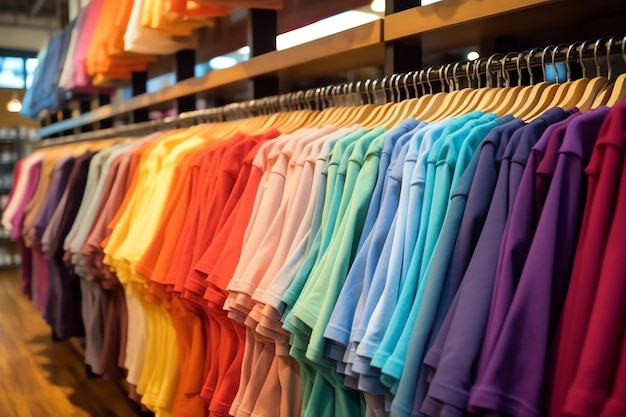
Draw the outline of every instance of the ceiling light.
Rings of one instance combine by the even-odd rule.
[[[381,19],[381,17],[375,14],[357,11],[348,11],[323,19],[312,24],[292,31],[281,34],[276,37],[276,50],[283,50],[322,38],[362,25]]]
[[[18,97],[17,93],[13,93],[13,95],[12,99],[8,102],[6,107],[8,112],[15,113],[19,113],[22,109],[22,104]]]
[[[480,56],[480,54],[476,51],[469,51],[466,56],[467,60],[469,61],[473,61],[479,58]]]
[[[386,7],[385,0],[373,0],[371,4],[370,5],[371,10],[376,13],[384,13],[386,9]]]
[[[229,56],[219,56],[212,58],[209,62],[209,66],[213,69],[215,70],[228,68],[233,66],[237,64],[238,61],[233,57]]]

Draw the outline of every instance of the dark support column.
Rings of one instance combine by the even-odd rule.
[[[183,50],[176,53],[176,82],[179,82],[189,78],[193,78],[195,74],[196,55],[194,50]],[[179,113],[180,113],[196,110],[196,104],[195,95],[191,95],[178,98],[177,101],[177,108]]]
[[[91,111],[92,107],[92,105],[91,101],[85,100],[79,102],[79,110],[81,115],[85,114]],[[90,125],[84,125],[79,128],[79,129],[81,133],[84,132],[92,131],[92,126]]]
[[[71,118],[72,117],[72,113],[70,109],[64,109],[59,111],[59,116],[60,120],[66,120]]]
[[[278,30],[277,23],[277,11],[273,10],[269,10],[251,9],[248,14],[248,34],[247,38],[250,49],[250,56],[255,57],[276,50],[276,38]],[[259,98],[279,94],[279,81],[277,77],[273,76],[264,76],[262,77],[256,77],[251,80],[252,86],[252,98]]]
[[[396,73],[405,73],[417,70],[421,68],[421,46],[397,41],[386,43],[386,54],[384,71],[386,76]],[[422,5],[420,0],[386,0],[386,9],[385,14],[388,15]]]
[[[132,97],[147,93],[147,82],[148,78],[147,71],[143,71],[141,72],[133,72],[131,81],[132,85]],[[134,123],[144,122],[148,120],[148,113],[149,113],[147,108],[142,108],[133,111],[132,117]]]
[[[98,107],[110,104],[111,100],[109,95],[104,95],[100,94],[99,96],[98,94]],[[104,119],[100,121],[100,127],[98,128],[102,129],[111,128],[113,125],[113,120],[110,118],[106,119]]]

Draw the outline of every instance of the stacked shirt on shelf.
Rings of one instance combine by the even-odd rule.
[[[97,373],[128,381],[133,397],[159,416],[425,416],[614,417],[626,415],[626,282],[623,278],[626,224],[626,101],[612,108],[602,106],[586,112],[553,108],[528,123],[516,118],[477,111],[432,122],[407,119],[392,126],[317,123],[302,126],[289,117],[200,125],[132,139],[126,138],[38,150],[16,165],[16,182],[1,221],[23,245],[23,293],[32,298],[59,337],[86,335],[86,362]]]
[[[175,1],[153,0],[92,0],[78,15],[38,53],[39,64],[33,77],[33,81],[25,96],[21,114],[34,118],[43,110],[56,110],[62,108],[69,99],[83,93],[95,93],[110,94],[119,80],[130,80],[132,72],[146,71],[149,63],[155,61],[156,56],[172,54],[180,50],[197,48],[197,34],[195,29],[214,25],[214,18],[229,15],[234,7],[250,7],[272,9],[280,9],[283,5],[283,0],[179,0]]]

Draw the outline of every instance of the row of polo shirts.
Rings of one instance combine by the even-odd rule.
[[[191,410],[219,415],[343,416],[350,415],[542,415],[541,398],[550,398],[550,416],[623,416],[623,312],[616,252],[622,245],[610,230],[623,221],[620,215],[625,104],[612,109],[600,108],[584,114],[554,108],[528,124],[516,119],[477,112],[429,124],[408,119],[393,129],[314,127],[280,135],[275,131],[219,139],[219,129],[199,127],[153,136],[132,144],[120,144],[94,155],[76,221],[63,242],[81,276],[118,280],[125,286],[128,321],[123,364],[144,405],[163,416]],[[106,190],[117,182],[99,166],[123,158],[136,164],[118,179],[122,193],[108,200]],[[87,346],[97,364],[108,338],[87,333]],[[568,286],[573,262],[580,265]],[[40,160],[46,156],[33,155],[24,164]],[[615,331],[602,331],[607,319]],[[584,239],[577,245],[579,231],[594,242]]]
[[[76,17],[38,53],[39,64],[25,98],[22,114],[28,117],[36,117],[41,110],[57,110],[73,97],[70,93],[111,93],[115,85],[112,81],[130,79],[132,72],[147,70],[148,64],[156,60],[156,56],[171,54],[184,49],[197,49],[196,28],[214,25],[214,17],[225,16],[231,12],[233,7],[248,7],[278,9],[282,8],[282,0],[177,0],[173,1],[155,0],[93,0],[82,9]]]

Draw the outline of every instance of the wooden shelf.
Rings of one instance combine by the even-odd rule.
[[[202,77],[191,78],[180,82],[175,85],[154,93],[140,95],[123,102],[103,106],[91,112],[41,128],[38,133],[40,137],[46,137],[56,133],[71,130],[75,128],[127,113],[138,109],[147,108],[172,101],[178,98],[235,84],[245,82],[254,77],[275,75],[288,77],[292,79],[301,79],[314,76],[321,76],[372,65],[380,65],[384,60],[385,49],[382,40],[382,19],[311,42],[281,51],[276,51],[254,57],[247,61],[226,69],[213,71]]]
[[[391,41],[423,34],[432,31],[454,26],[472,23],[487,18],[493,18],[503,14],[520,12],[525,9],[544,5],[555,2],[557,0],[477,0],[470,1],[462,0],[446,0],[430,5],[417,7],[387,16],[385,22],[384,37],[385,41]]]
[[[612,22],[608,25],[597,23],[606,21],[613,16],[626,15],[626,2],[611,0],[596,0],[592,2],[581,0],[446,0],[430,5],[412,8],[386,17],[384,28],[384,38],[386,42],[399,40],[421,44],[423,54],[430,54],[475,45],[480,45],[482,41],[498,37],[527,38],[526,42],[537,43],[523,46],[528,47],[547,46],[547,43],[568,42],[599,36],[622,35],[624,23]]]

